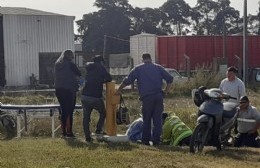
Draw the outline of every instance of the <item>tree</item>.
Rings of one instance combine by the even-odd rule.
[[[204,33],[208,35],[212,34],[213,30],[212,23],[216,14],[215,13],[215,12],[218,7],[218,3],[212,0],[198,0],[196,6],[192,9],[199,12],[201,17],[200,16],[199,20],[201,24],[200,27],[201,34],[204,29]]]
[[[90,13],[84,15],[82,20],[76,21],[79,26],[78,31],[82,34],[83,38],[82,42],[83,44],[83,50],[89,52],[102,53],[104,48],[104,39],[105,35],[116,38],[108,39],[106,48],[106,52],[111,53],[116,53],[129,52],[129,44],[115,39],[129,39],[130,33],[131,20],[130,20],[129,16],[131,12],[132,7],[128,4],[128,0],[95,0],[97,1],[93,4],[97,7],[101,9],[97,12]]]
[[[191,7],[183,0],[168,0],[168,1],[164,3],[160,9],[167,15],[169,24],[177,25],[175,26],[177,27],[176,30],[177,34],[180,35],[182,34],[182,30],[184,25],[190,25],[188,18],[191,17]]]
[[[160,35],[166,35],[170,30],[169,26],[165,21],[167,17],[166,16],[160,9],[154,8],[156,9],[148,8],[136,8],[133,10],[132,17],[132,28],[133,34],[148,33]]]
[[[238,30],[236,26],[238,25],[235,23],[239,21],[239,17],[240,15],[238,10],[236,10],[232,7],[230,7],[230,0],[218,0],[218,3],[217,14],[213,22],[215,26],[215,29],[214,34],[225,34],[226,32],[230,34],[239,33],[234,31],[237,30]]]

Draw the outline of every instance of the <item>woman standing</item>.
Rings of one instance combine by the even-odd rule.
[[[61,55],[57,60],[55,63],[55,93],[58,100],[60,104],[61,110],[61,120],[62,136],[65,137],[71,138],[75,137],[72,130],[73,118],[73,112],[75,107],[76,101],[76,93],[78,90],[79,85],[78,83],[78,79],[81,75],[81,73],[77,67],[73,62],[74,54],[72,50],[68,50],[63,51]]]

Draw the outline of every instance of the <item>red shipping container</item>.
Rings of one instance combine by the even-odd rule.
[[[211,69],[214,57],[226,57],[228,66],[237,66],[238,60],[236,56],[240,58],[242,64],[243,58],[243,36],[226,36],[226,51],[224,54],[223,47],[224,41],[223,36],[158,36],[158,51],[157,55],[158,59],[158,63],[165,67],[174,68],[180,71],[185,70],[186,66],[184,55],[187,55],[190,59],[191,69],[193,70],[199,67],[203,66]],[[248,66],[251,68],[260,67],[260,36],[248,36]]]

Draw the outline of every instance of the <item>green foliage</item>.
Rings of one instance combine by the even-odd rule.
[[[221,80],[222,80],[222,77],[217,73],[206,71],[203,70],[203,68],[196,70],[196,73],[194,73],[191,79],[187,82],[183,83],[179,83],[173,84],[172,90],[171,91],[171,95],[174,96],[191,96],[191,93],[192,89],[198,88],[200,86],[204,86],[208,88],[218,88]]]

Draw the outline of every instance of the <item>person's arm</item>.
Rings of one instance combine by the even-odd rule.
[[[255,123],[257,124],[255,126],[249,133],[253,133],[257,132],[257,131],[260,127],[260,121]]]
[[[246,91],[244,83],[242,82],[239,86],[239,97],[244,96],[246,95]]]
[[[116,94],[120,95],[121,93],[122,95],[122,89],[127,86],[128,85],[126,85],[122,82],[116,91]]]
[[[132,69],[127,77],[125,78],[124,79],[118,88],[116,92],[116,94],[122,94],[122,89],[128,85],[129,85],[134,82],[137,77],[136,78],[137,74],[137,70],[135,68],[133,69]]]
[[[70,65],[71,70],[78,76],[81,76],[81,73],[77,66],[75,64],[71,62]]]
[[[255,127],[248,133],[255,133],[260,127],[260,114],[254,106],[253,108],[253,118],[255,118],[256,122]]]
[[[112,81],[112,77],[105,69],[104,67],[104,83],[111,82]]]
[[[173,83],[167,83],[165,89],[164,90],[164,94],[168,94],[171,88],[172,84]]]
[[[173,78],[164,68],[160,67],[161,69],[162,74],[163,78],[166,82],[166,86],[163,92],[165,93],[163,94],[168,94],[170,90],[174,79]]]

